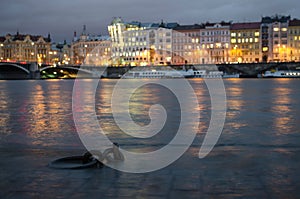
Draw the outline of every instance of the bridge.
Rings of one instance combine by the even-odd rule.
[[[129,67],[116,67],[82,66],[60,66],[56,67],[47,65],[39,67],[36,63],[18,63],[0,62],[0,79],[26,79],[61,78],[98,78],[103,77],[118,78],[130,69]],[[197,69],[206,70],[216,70],[217,67],[221,71],[231,74],[237,73],[242,76],[249,77],[255,77],[259,74],[261,74],[270,69],[291,70],[300,69],[300,62],[290,62],[288,63],[260,63],[238,64],[229,64],[207,65],[197,65],[193,66]]]
[[[18,63],[4,62],[0,62],[0,79],[26,79],[61,78],[98,78],[102,75],[106,75],[105,67],[82,66],[81,67],[77,66],[60,66],[56,67],[47,65],[43,66],[43,65],[39,67],[36,63]]]

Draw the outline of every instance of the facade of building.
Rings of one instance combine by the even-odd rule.
[[[277,15],[273,17],[263,17],[261,23],[261,39],[262,61],[265,62],[281,62],[288,61],[288,52],[287,48],[288,40],[288,27],[290,19],[290,16],[279,16]]]
[[[290,21],[289,20],[288,35],[288,47],[287,51],[288,55],[288,61],[294,61],[299,62],[300,60],[300,20],[295,19]]]
[[[73,41],[71,45],[71,64],[79,65],[86,64],[84,65],[103,66],[107,66],[111,64],[111,41],[109,36],[94,36],[88,34],[87,35],[85,25],[82,33],[79,38],[76,37],[76,33],[74,33],[74,37]]]
[[[202,54],[201,63],[204,64],[213,64],[226,63],[230,61],[230,30],[231,22],[223,22],[219,23],[208,23],[204,24],[204,28],[200,30],[200,37],[201,37],[200,41]]]
[[[52,43],[51,47],[51,51],[49,52],[50,56],[50,62],[54,65],[69,65],[71,62],[71,45],[67,44],[67,42],[65,41],[62,43]]]
[[[39,64],[50,64],[50,55],[49,53],[51,49],[51,39],[49,33],[48,37],[28,35],[19,34],[19,32],[14,35],[8,34],[4,37],[1,37],[0,41],[0,45],[1,61],[22,62],[36,62]]]
[[[172,30],[160,27],[156,28],[155,27],[147,29],[141,30],[136,30],[128,31],[124,32],[124,41],[123,54],[121,54],[126,65],[133,65],[131,66],[139,65],[143,66],[152,65],[162,65],[171,63],[172,51]]]
[[[191,64],[201,64],[202,62],[201,56],[202,58],[203,56],[203,51],[201,50],[200,39],[200,30],[204,27],[201,25],[196,24],[194,25],[187,25],[179,26],[173,29],[172,48],[173,55],[172,58],[172,64],[176,65]]]
[[[0,37],[0,56],[1,62],[4,58],[4,53],[3,49],[4,45],[5,37],[1,36]]]
[[[260,34],[260,27],[261,23],[259,22],[253,22],[249,23],[235,23],[231,25],[231,36],[230,45],[230,62],[237,63],[248,63],[259,62],[261,61]]]
[[[290,16],[276,16],[270,17],[262,17],[261,22],[231,23],[232,22],[209,23],[189,25],[180,25],[176,23],[168,24],[160,23],[145,23],[135,22],[125,23],[119,18],[114,19],[112,23],[107,27],[112,40],[112,63],[115,65],[163,65],[170,64],[174,65],[193,64],[209,64],[232,63],[247,63],[270,62],[300,61],[300,53],[299,49],[300,37],[300,27],[298,19],[291,20]]]
[[[119,18],[115,18],[112,22],[108,27],[108,30],[112,40],[112,61],[113,65],[118,66],[133,65],[131,66],[140,65],[144,66],[149,65],[164,65],[171,64],[172,60],[172,28],[173,28],[179,25],[176,23],[144,23],[133,21],[135,22],[124,22]]]

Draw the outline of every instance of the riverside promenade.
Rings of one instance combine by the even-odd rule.
[[[41,149],[27,148],[19,148],[8,146],[1,146],[0,155],[1,160],[0,185],[0,199],[7,199],[15,198],[22,199],[32,198],[37,199],[70,198],[74,199],[85,198],[147,198],[151,199],[168,198],[191,198],[195,199],[210,198],[286,198],[300,198],[299,148],[285,149],[273,146],[263,148],[247,146],[217,146],[209,156],[204,159],[197,159],[199,147],[193,146],[177,161],[171,165],[159,171],[143,174],[132,174],[120,172],[107,167],[76,170],[63,170],[51,169],[47,165],[50,161],[60,157],[83,154],[84,150]]]

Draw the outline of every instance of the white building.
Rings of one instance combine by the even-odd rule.
[[[147,23],[133,22],[127,23],[123,22],[120,18],[117,18],[112,21],[111,25],[108,26],[108,30],[112,39],[112,61],[113,65],[119,66],[130,65],[135,66],[158,65],[164,65],[171,64],[172,58],[172,28],[179,25],[176,23]]]
[[[173,29],[172,47],[173,49],[172,64],[176,65],[191,64],[201,64],[201,57],[202,55],[200,41],[200,31],[203,26],[201,25],[196,24],[194,25],[187,25],[179,26]]]
[[[204,28],[200,30],[201,36],[200,44],[201,44],[202,57],[201,64],[214,64],[225,63],[229,62],[230,58],[230,27],[231,23],[223,22],[219,23],[208,23],[204,24]]]

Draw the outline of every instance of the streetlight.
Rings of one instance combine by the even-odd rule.
[[[237,47],[239,46],[235,45],[234,48],[235,52],[235,56],[234,60],[236,63],[237,57]]]

